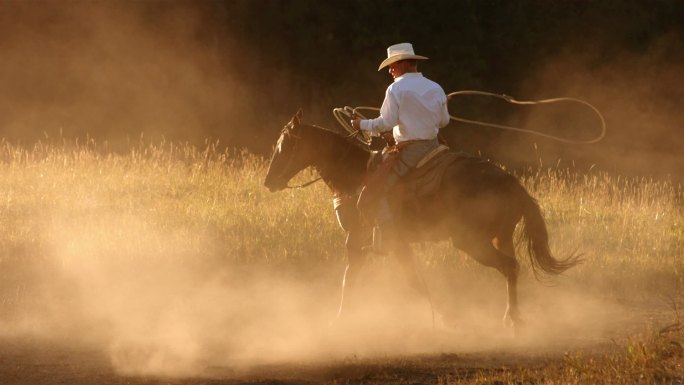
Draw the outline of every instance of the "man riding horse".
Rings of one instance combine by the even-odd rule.
[[[394,144],[385,151],[382,165],[371,175],[359,198],[357,205],[369,223],[375,221],[382,234],[383,246],[395,253],[400,260],[410,263],[410,249],[398,234],[396,215],[392,209],[388,195],[391,189],[428,154],[439,146],[438,135],[439,129],[449,124],[449,114],[447,108],[447,98],[441,86],[417,72],[417,61],[428,59],[424,56],[416,55],[410,42],[391,45],[387,50],[388,56],[380,65],[378,71],[389,66],[389,73],[395,81],[387,88],[379,117],[365,120],[357,119],[352,120],[352,127],[357,130],[362,130],[376,136],[391,131]]]
[[[264,184],[272,191],[283,190],[297,173],[308,167],[314,167],[333,194],[335,212],[341,228],[347,233],[346,243],[348,262],[342,282],[342,293],[338,315],[345,314],[366,258],[365,246],[370,243],[372,223],[377,221],[384,233],[385,247],[394,253],[407,276],[409,284],[430,299],[425,285],[419,277],[408,242],[450,240],[454,247],[464,252],[483,265],[497,269],[507,280],[507,300],[504,323],[517,329],[522,324],[518,304],[517,285],[519,269],[513,238],[518,223],[522,224],[520,231],[522,244],[526,245],[531,268],[536,277],[559,274],[581,262],[580,256],[575,254],[557,260],[550,251],[548,233],[541,209],[517,178],[494,164],[480,158],[441,150],[437,138],[438,129],[448,123],[447,99],[441,87],[417,72],[416,61],[427,58],[414,54],[411,44],[404,43],[388,47],[388,58],[381,63],[380,69],[390,65],[390,74],[396,79],[388,88],[379,118],[367,120],[355,120],[351,123],[356,129],[376,134],[392,130],[394,146],[384,151],[385,161],[373,177],[366,176],[369,159],[373,156],[368,146],[362,145],[351,136],[316,126],[302,123],[302,115],[300,110],[282,130],[273,152]],[[357,201],[356,196],[362,185],[364,189]]]

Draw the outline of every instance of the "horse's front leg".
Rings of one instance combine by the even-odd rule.
[[[363,248],[369,241],[369,237],[364,230],[354,199],[348,199],[343,201],[336,201],[335,208],[338,222],[343,229],[347,232],[346,245],[346,252],[348,261],[342,281],[342,290],[339,308],[338,307],[337,319],[347,313],[353,298],[353,293],[356,288],[359,274],[366,260],[366,253]]]
[[[353,302],[360,272],[366,260],[366,253],[363,249],[362,235],[360,231],[348,231],[346,244],[347,250],[348,263],[345,270],[342,282],[342,290],[339,308],[337,315],[338,319],[347,314]]]

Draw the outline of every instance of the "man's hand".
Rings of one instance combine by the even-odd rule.
[[[351,121],[351,125],[354,130],[359,131],[361,130],[360,125],[361,118],[357,118],[352,120]]]

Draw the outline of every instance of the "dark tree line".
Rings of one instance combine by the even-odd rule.
[[[99,126],[91,136],[135,135],[136,131],[156,132],[172,139],[203,141],[206,137],[221,139],[223,143],[266,154],[276,132],[300,106],[310,122],[328,126],[336,125],[330,112],[333,107],[367,105],[378,106],[391,79],[385,71],[375,71],[390,44],[411,41],[418,53],[430,57],[419,69],[442,85],[447,92],[466,89],[486,90],[526,98],[550,97],[565,90],[585,73],[594,73],[612,89],[633,82],[656,105],[651,113],[630,120],[676,114],[669,120],[680,121],[679,108],[672,107],[684,98],[682,74],[684,2],[677,0],[579,0],[575,1],[505,0],[239,0],[95,2],[76,0],[56,3],[27,0],[0,4],[0,58],[0,79],[6,86],[0,94],[0,128],[6,136],[27,113],[49,116],[50,123],[61,119],[64,131],[78,136]],[[663,142],[662,137],[671,137],[664,127],[644,129],[650,122],[626,130],[616,112],[632,109],[635,98],[622,100],[619,108],[578,84],[572,96],[588,98],[606,113],[611,130],[600,150],[604,152],[629,151],[629,143]],[[544,147],[544,140],[522,139],[502,132],[455,125],[445,134],[458,146],[506,161],[502,148],[522,140],[522,152],[528,152],[533,141]],[[489,100],[465,99],[449,105],[452,112],[499,122],[523,122],[526,112]],[[31,42],[30,63],[53,62],[37,71],[29,71],[19,56],[16,41]],[[550,156],[584,157],[590,163],[596,154],[574,146],[571,152],[548,143]],[[578,57],[582,66],[551,66],[549,62],[558,57]],[[547,85],[531,84],[537,73],[545,73]],[[37,89],[59,95],[51,98],[33,95]],[[629,70],[611,71],[612,65],[630,64]],[[615,135],[617,129],[636,138]],[[118,78],[131,75],[132,80],[121,82]],[[83,76],[84,67],[92,79]]]
[[[384,58],[386,46],[399,42],[412,42],[418,53],[432,58],[421,66],[423,72],[441,84],[447,92],[466,89],[487,90],[527,98],[559,96],[525,94],[525,82],[551,58],[570,52],[583,57],[585,71],[607,68],[601,73],[609,73],[620,57],[648,57],[657,43],[665,39],[664,52],[652,68],[637,69],[637,76],[645,77],[636,87],[646,83],[663,89],[655,91],[657,97],[670,93],[664,104],[671,105],[653,114],[677,112],[674,106],[684,94],[668,87],[684,86],[683,74],[674,77],[675,84],[652,84],[651,77],[656,78],[659,65],[682,68],[682,35],[684,19],[684,3],[680,1],[654,1],[620,0],[552,2],[529,0],[512,1],[478,0],[448,1],[366,1],[272,0],[261,1],[239,0],[209,5],[221,9],[222,13],[215,13],[216,20],[245,50],[238,60],[232,62],[258,94],[258,110],[268,112],[255,119],[274,131],[301,105],[311,120],[319,124],[334,125],[329,109],[345,105],[379,105],[385,88],[390,80],[386,72],[376,72],[377,64]],[[623,119],[607,115],[611,131],[602,144],[589,150],[580,146],[561,148],[551,144],[550,157],[585,158],[587,164],[597,163],[596,152],[618,154],[636,142],[643,142],[648,121],[634,127],[623,127]],[[499,131],[456,127],[445,134],[468,150],[481,151],[495,158],[508,143],[521,141]],[[483,117],[496,121],[517,120],[515,115],[525,111],[508,108],[490,100],[470,99],[461,101],[451,109],[468,116]],[[661,128],[649,150],[661,151],[672,136],[665,128]],[[679,155],[673,153],[674,159],[660,161],[670,164],[668,172],[678,172],[683,164]],[[598,99],[590,101],[611,115],[610,101]],[[522,151],[530,152],[530,142],[545,144],[543,140],[528,138]],[[574,73],[558,72],[557,78],[572,77]],[[573,97],[593,96],[579,89]],[[614,109],[618,111],[640,107],[626,105]],[[612,156],[606,167],[615,167],[616,162]],[[523,157],[527,163],[539,154]],[[674,136],[683,136],[672,126]],[[576,132],[559,132],[571,137]],[[490,145],[500,142],[502,137],[506,145]],[[684,140],[675,140],[684,147]]]

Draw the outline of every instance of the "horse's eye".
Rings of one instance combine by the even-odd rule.
[[[285,132],[279,139],[276,146],[278,152],[281,153],[291,148],[292,146],[292,141],[289,132]]]

